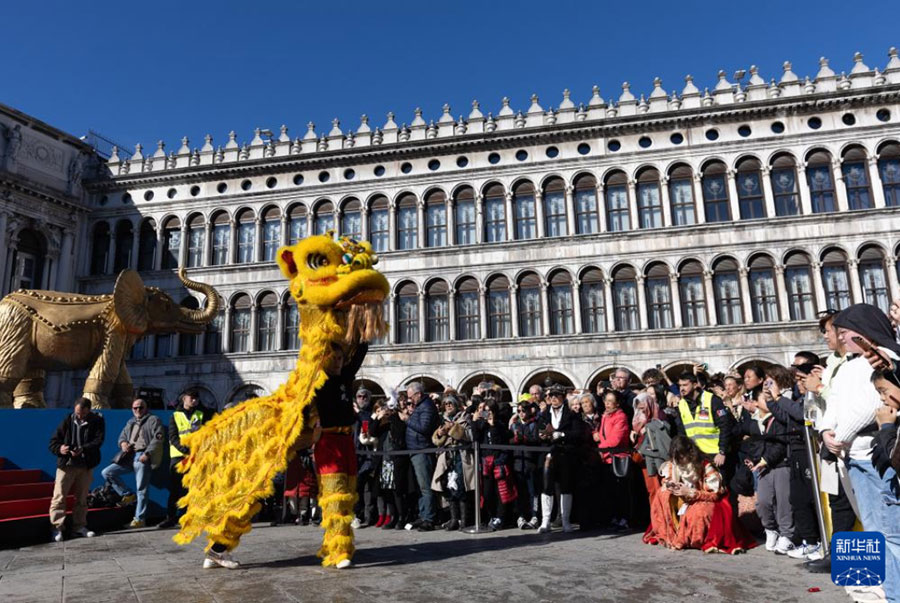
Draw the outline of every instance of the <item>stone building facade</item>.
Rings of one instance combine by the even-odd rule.
[[[108,176],[88,184],[89,223],[76,257],[77,288],[88,293],[109,291],[120,268],[137,267],[146,281],[196,305],[174,276],[174,267],[185,265],[193,279],[214,284],[227,308],[204,337],[149,337],[136,347],[129,367],[136,385],[171,401],[187,387],[200,386],[208,402],[220,405],[275,388],[296,361],[296,312],[273,258],[276,248],[306,235],[334,230],[373,241],[393,291],[387,304],[391,336],[373,347],[359,376],[380,390],[420,378],[433,388],[450,385],[464,389],[487,377],[514,394],[550,376],[576,387],[592,387],[618,365],[636,372],[658,365],[674,374],[689,362],[707,362],[715,372],[757,361],[788,363],[797,349],[823,350],[815,321],[817,312],[865,300],[885,308],[899,295],[897,264],[900,240],[900,60],[893,48],[883,69],[869,68],[857,54],[848,73],[835,73],[823,58],[815,76],[800,78],[787,62],[778,80],[765,81],[754,67],[731,83],[722,71],[712,89],[699,90],[688,75],[681,93],[668,93],[657,78],[649,95],[635,97],[627,83],[616,100],[604,100],[596,86],[586,104],[575,104],[567,90],[558,106],[543,108],[535,96],[527,108],[516,112],[504,98],[499,112],[484,114],[476,102],[467,116],[454,117],[447,105],[437,120],[426,122],[419,110],[407,126],[390,114],[383,126],[373,127],[365,116],[357,129],[343,130],[336,119],[328,133],[318,134],[311,123],[302,138],[258,129],[250,142],[241,145],[233,132],[225,145],[192,148],[187,140],[168,154],[162,141],[151,154],[138,147],[131,158],[109,157]],[[81,376],[65,375],[59,387],[62,400],[76,395]]]

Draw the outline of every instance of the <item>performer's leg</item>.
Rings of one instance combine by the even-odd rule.
[[[353,509],[357,498],[356,489],[356,477],[340,473],[319,475],[319,486],[320,492],[319,503],[322,509],[322,526],[325,530],[322,546],[317,554],[322,560],[323,566],[337,565],[346,560],[350,560],[355,550],[353,543],[353,531],[351,526],[354,516]]]

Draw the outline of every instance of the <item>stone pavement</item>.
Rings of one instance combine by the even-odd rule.
[[[758,549],[741,556],[705,555],[697,551],[675,552],[642,544],[639,534],[538,535],[513,529],[479,536],[439,531],[428,533],[367,529],[357,531],[356,567],[342,571],[321,567],[314,555],[321,536],[320,528],[259,525],[247,536],[235,556],[244,564],[240,570],[203,570],[201,544],[181,548],[170,540],[175,531],[133,530],[110,533],[91,539],[81,539],[0,552],[0,601],[5,603],[57,601],[95,603],[137,601],[144,603],[220,602],[251,603],[294,601],[390,601],[394,602],[537,601],[718,601],[847,603],[848,597],[824,575],[809,575],[794,560]],[[809,587],[819,587],[822,592],[808,593]]]

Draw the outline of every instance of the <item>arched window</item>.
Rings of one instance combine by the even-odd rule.
[[[475,197],[474,190],[470,187],[466,186],[457,191],[455,199],[455,243],[458,245],[471,245],[476,243],[476,218]]]
[[[504,276],[496,276],[488,282],[487,306],[488,316],[488,337],[492,339],[499,338],[507,338],[512,336],[509,282]]]
[[[257,318],[257,344],[256,349],[259,351],[273,351],[277,350],[278,340],[278,331],[277,327],[278,311],[278,300],[276,295],[271,292],[267,292],[259,299]]]
[[[253,212],[248,209],[241,211],[237,218],[237,236],[238,240],[237,259],[237,263],[250,263],[254,261],[256,241],[255,232],[255,218]]]
[[[229,215],[224,211],[219,211],[213,215],[212,244],[212,250],[211,265],[226,265],[229,261],[229,252],[231,236],[231,225]]]
[[[224,312],[220,311],[212,321],[207,324],[204,335],[204,354],[217,354],[222,352],[222,333],[224,322]]]
[[[742,323],[742,311],[740,285],[737,262],[732,258],[727,257],[719,260],[713,265],[714,275],[714,291],[718,325],[733,325]]]
[[[789,304],[790,320],[812,320],[815,316],[815,298],[812,286],[811,265],[809,256],[802,252],[793,252],[785,258],[785,281]]]
[[[369,221],[369,239],[373,247],[374,251],[379,253],[388,251],[390,238],[389,231],[389,203],[387,197],[380,195],[371,200],[370,204]]]
[[[457,340],[474,340],[480,338],[479,286],[476,280],[472,278],[466,278],[458,281],[456,299]]]
[[[543,202],[545,229],[545,236],[552,237],[566,236],[568,234],[567,225],[567,215],[565,193],[565,184],[560,178],[551,178],[544,186],[542,204]]]
[[[449,341],[449,299],[447,282],[441,280],[435,280],[426,287],[426,341]]]
[[[599,212],[597,196],[597,186],[596,179],[591,175],[581,175],[575,181],[574,186],[576,221],[576,230],[577,234],[593,234],[599,232]]]
[[[416,198],[410,194],[406,194],[397,203],[397,250],[411,250],[417,248],[417,209]]]
[[[428,194],[425,201],[426,241],[426,247],[442,247],[447,245],[447,217],[446,198],[444,192],[437,190]]]
[[[682,264],[678,281],[681,305],[682,323],[684,327],[702,327],[707,325],[707,314],[703,276],[703,267],[699,262],[691,260]]]
[[[704,167],[702,175],[702,186],[706,223],[723,222],[732,220],[730,212],[728,190],[726,179],[726,165],[719,161],[711,161]]]
[[[185,333],[179,334],[178,356],[193,356],[197,354],[197,348],[200,335],[196,335]],[[192,296],[188,296],[182,300],[181,307],[187,308],[193,310],[199,309],[199,303],[197,299]]]
[[[878,155],[879,159],[878,161],[881,184],[883,188],[886,205],[890,207],[900,206],[900,145],[896,142],[889,142],[880,147]]]
[[[883,250],[875,245],[869,245],[862,248],[859,253],[859,263],[858,267],[864,302],[876,306],[887,314],[890,307],[890,299],[887,284]]]
[[[484,241],[488,243],[505,241],[507,237],[506,225],[505,193],[502,185],[494,183],[487,187],[484,192]]]
[[[669,171],[669,189],[672,217],[672,224],[676,226],[691,225],[696,223],[696,213],[693,189],[693,172],[689,165],[683,164],[678,164]]]
[[[834,184],[832,175],[831,156],[827,151],[821,150],[811,153],[807,159],[806,175],[810,192],[812,209],[813,213],[835,212],[836,206]]]
[[[362,238],[362,229],[361,204],[359,200],[352,198],[345,201],[342,210],[340,235],[354,238],[358,240]]]
[[[539,336],[543,334],[542,323],[541,284],[539,276],[533,273],[528,273],[519,278],[518,285],[518,291],[519,335],[523,337]]]
[[[172,217],[165,222],[164,229],[162,264],[162,269],[172,269],[178,267],[181,241],[181,235],[180,222],[178,218]]]
[[[137,269],[140,271],[148,271],[153,269],[156,251],[157,241],[156,225],[153,219],[148,218],[142,221],[140,228]]]
[[[290,207],[289,214],[289,244],[294,245],[307,236],[308,228],[308,214],[306,206],[301,203],[296,203]]]
[[[406,282],[398,289],[397,318],[397,335],[398,339],[397,343],[418,343],[419,339],[419,335],[418,290],[414,282]]]
[[[873,205],[868,174],[867,157],[865,150],[859,146],[852,146],[844,151],[842,159],[842,166],[843,180],[846,188],[849,210],[870,209]]]
[[[550,325],[550,334],[555,335],[571,334],[575,332],[574,321],[574,307],[571,275],[563,269],[553,273],[549,280],[548,297]]]
[[[761,177],[761,163],[755,158],[749,157],[740,161],[737,166],[736,185],[739,203],[740,220],[766,218],[764,196]]]
[[[772,160],[771,182],[774,199],[775,210],[777,216],[787,216],[800,215],[800,204],[797,186],[797,176],[796,163],[793,156],[786,153],[781,153]]]
[[[822,279],[825,292],[827,309],[842,310],[851,305],[851,297],[846,254],[839,249],[832,248],[825,251],[822,256]]]
[[[267,209],[263,215],[263,261],[270,262],[274,261],[278,249],[281,245],[281,213],[278,207],[272,206]]]
[[[325,200],[320,202],[315,208],[314,225],[316,235],[325,235],[329,231],[335,230],[334,211],[334,205],[329,201]]]
[[[621,171],[616,171],[607,176],[605,183],[605,189],[607,221],[607,228],[609,232],[626,231],[630,229],[629,205],[626,174]]]
[[[668,267],[662,263],[656,263],[647,268],[645,282],[649,329],[667,329],[673,327],[672,309],[669,272]]]
[[[97,275],[105,274],[107,269],[108,257],[110,242],[110,228],[108,222],[102,221],[94,225],[92,237],[92,250],[90,274]]]
[[[299,314],[296,302],[292,296],[288,294],[282,306],[284,314],[283,320],[282,349],[287,350],[295,350],[299,349],[299,329],[300,323],[299,318]]]
[[[515,220],[515,240],[521,240],[532,239],[537,236],[536,227],[536,214],[534,190],[533,185],[529,182],[521,182],[513,188],[513,209]]]
[[[13,273],[11,277],[11,290],[23,289],[39,289],[44,288],[44,266],[47,246],[44,236],[29,228],[20,231],[14,257]]]
[[[638,223],[640,229],[659,228],[663,227],[663,219],[658,170],[651,168],[645,168],[637,176]]]
[[[754,323],[767,322],[775,322],[779,321],[777,294],[776,290],[773,259],[766,255],[757,255],[749,262],[749,284],[752,314]]]
[[[616,331],[631,331],[640,329],[639,311],[637,290],[636,271],[630,266],[624,266],[617,269],[613,274],[613,296],[615,325]]]
[[[592,267],[587,269],[582,273],[580,290],[582,313],[582,328],[585,333],[598,333],[606,331],[605,293],[603,276],[600,270]]]
[[[205,220],[202,214],[195,214],[188,220],[188,248],[187,261],[188,267],[199,267],[203,265],[203,254],[205,239]]]
[[[251,301],[249,296],[245,294],[241,294],[233,301],[231,317],[231,339],[230,352],[243,353],[249,351],[249,346],[251,315]]]
[[[131,257],[134,237],[133,226],[130,220],[120,220],[116,226],[116,237],[115,252],[114,273],[118,274],[122,270],[130,267],[132,263]]]

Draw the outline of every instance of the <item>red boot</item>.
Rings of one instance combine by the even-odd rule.
[[[386,516],[382,514],[383,515],[379,515],[379,517],[375,525],[375,527],[382,527],[386,521]]]

